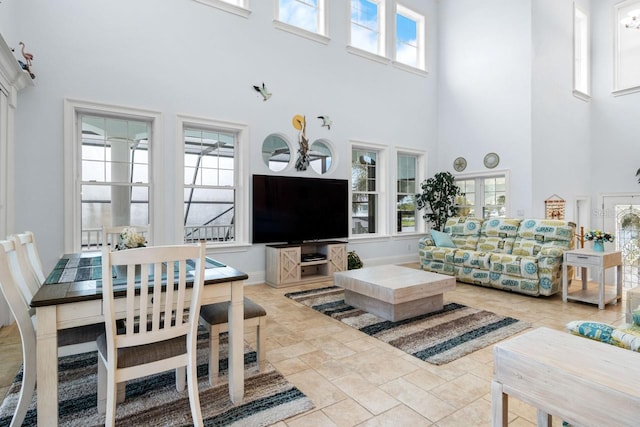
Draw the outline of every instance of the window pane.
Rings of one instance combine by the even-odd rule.
[[[189,187],[185,188],[184,197],[184,216],[185,220],[184,235],[185,241],[195,241],[203,239],[209,241],[226,241],[234,239],[234,227],[233,223],[235,212],[235,190],[231,189],[227,190]]]
[[[376,232],[376,217],[377,195],[373,194],[353,194],[352,199],[352,234],[368,234]]]
[[[424,16],[400,5],[397,5],[396,22],[396,33],[395,60],[404,64],[421,69],[425,68],[424,52],[425,40],[425,21]]]
[[[397,232],[412,232],[416,231],[416,220],[415,197],[412,195],[397,195]]]
[[[378,4],[374,2],[365,0],[352,0],[351,5],[351,38],[350,42],[352,46],[374,53],[381,54],[380,50],[379,9]]]
[[[416,230],[415,225],[416,212],[415,199],[415,193],[418,191],[416,174],[417,170],[417,156],[408,154],[398,154],[397,161],[397,192],[396,217],[396,232],[412,232]]]
[[[318,24],[318,0],[279,0],[279,20],[315,33],[319,33]]]

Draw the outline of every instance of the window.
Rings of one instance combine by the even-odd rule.
[[[350,46],[385,57],[384,4],[384,0],[351,0]]]
[[[162,228],[164,216],[158,206],[163,206],[163,195],[159,193],[161,180],[158,168],[161,164],[163,143],[158,131],[161,127],[161,115],[157,112],[69,100],[65,100],[65,234],[65,252],[75,252],[91,248],[95,249],[101,241],[101,230],[103,225],[152,225],[154,240]]]
[[[395,62],[423,70],[426,68],[425,59],[425,17],[401,5],[396,4],[396,28],[395,51]]]
[[[278,21],[276,27],[288,31],[322,42],[327,42],[326,35],[327,35],[326,20],[325,0],[277,0],[276,4],[277,6],[276,16]],[[304,30],[303,32],[297,31],[300,29]],[[314,37],[314,35],[320,36],[322,37]]]
[[[636,0],[626,0],[614,5],[614,50],[615,54],[614,65],[614,96],[623,95],[640,91],[640,74],[638,71],[640,68],[640,24],[640,1]]]
[[[351,235],[359,235],[376,234],[381,233],[380,226],[384,224],[383,213],[379,206],[385,206],[382,197],[382,185],[383,181],[380,168],[382,152],[376,148],[363,146],[359,147],[353,146],[352,151],[352,212]]]
[[[183,117],[179,117],[178,121],[182,130],[182,155],[183,181],[181,185],[183,192],[182,228],[181,233],[185,242],[204,240],[212,243],[225,244],[243,241],[245,235],[244,224],[247,219],[244,211],[246,192],[239,191],[243,159],[241,147],[246,128],[242,125]]]
[[[574,94],[578,97],[587,100],[590,98],[590,37],[589,22],[587,14],[575,6],[574,11]]]
[[[457,203],[459,216],[473,216],[486,219],[496,217],[505,217],[507,213],[507,178],[505,174],[476,177],[457,178],[455,182],[458,186],[464,195],[458,197]]]
[[[415,204],[415,194],[419,192],[418,183],[422,181],[422,177],[420,173],[422,161],[422,156],[417,154],[409,153],[397,153],[396,201],[396,233],[407,233],[420,231],[420,222],[416,223],[417,210]]]
[[[200,3],[231,13],[247,18],[251,14],[249,3],[250,0],[194,0]]]

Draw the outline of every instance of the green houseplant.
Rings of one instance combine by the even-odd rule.
[[[426,209],[423,218],[431,223],[436,230],[442,231],[448,218],[456,215],[457,211],[456,202],[456,198],[463,195],[459,187],[455,185],[453,176],[449,171],[437,173],[432,177],[424,181],[420,185],[422,192],[415,195],[416,206],[418,210]]]
[[[360,258],[358,254],[354,251],[349,251],[347,260],[348,262],[348,270],[359,269],[363,267],[363,263]]]

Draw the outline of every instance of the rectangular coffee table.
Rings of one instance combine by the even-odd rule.
[[[334,284],[345,289],[345,303],[364,310],[390,321],[398,321],[443,309],[443,292],[455,289],[456,279],[450,276],[394,265],[383,265],[334,273]]]

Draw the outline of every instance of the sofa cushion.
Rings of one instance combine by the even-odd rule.
[[[605,323],[594,321],[586,321],[578,320],[576,321],[572,321],[567,324],[567,328],[570,333],[603,342],[611,345],[611,339],[614,327]]]
[[[492,254],[489,252],[484,252],[472,250],[461,250],[456,251],[454,258],[454,263],[461,266],[485,270],[489,271],[490,267],[490,258]]]
[[[444,230],[445,233],[449,233],[456,247],[460,249],[473,250],[477,248],[481,227],[483,220],[479,218],[467,217],[452,217],[447,220]]]
[[[511,254],[492,254],[490,262],[490,271],[497,273],[504,273],[510,276],[519,277],[529,279],[538,279],[538,260],[534,257],[523,257]]]
[[[512,253],[515,241],[515,237],[480,237],[478,242],[477,249],[480,251],[485,251],[497,253],[501,253],[510,254]]]
[[[437,247],[441,247],[456,248],[456,246],[451,238],[449,234],[435,230],[431,230],[430,233],[432,238],[434,242]]]
[[[512,254],[523,256],[562,256],[564,251],[573,248],[574,228],[573,224],[560,220],[538,219],[524,219],[518,230],[517,235]]]
[[[490,237],[511,238],[516,238],[521,221],[520,219],[508,218],[493,218],[483,222],[481,229],[481,235]]]

